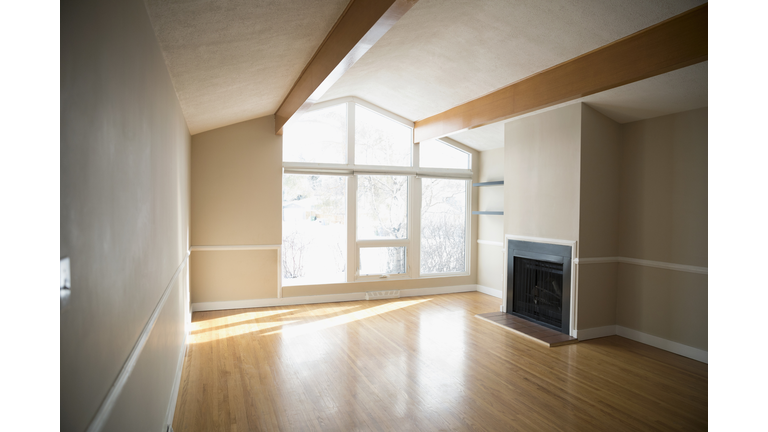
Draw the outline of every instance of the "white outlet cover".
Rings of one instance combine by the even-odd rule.
[[[71,289],[70,268],[70,261],[69,257],[65,257],[60,260],[60,289]]]

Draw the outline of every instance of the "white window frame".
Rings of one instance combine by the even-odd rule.
[[[346,97],[312,105],[309,112],[345,103],[347,107],[347,164],[336,164],[293,162],[283,162],[283,174],[341,175],[350,177],[347,183],[347,282],[366,282],[370,281],[465,276],[470,275],[471,235],[472,169],[434,168],[419,168],[419,143],[412,143],[410,167],[370,165],[355,165],[355,103],[408,127],[412,130],[414,126],[413,122],[360,99],[353,97]],[[422,177],[453,179],[461,179],[467,182],[466,205],[465,272],[421,274],[420,263],[420,242]],[[408,226],[407,239],[368,240],[357,240],[357,175],[408,175]],[[406,270],[404,274],[379,275],[359,275],[360,249],[368,247],[402,247],[406,247]],[[469,154],[469,165],[471,168],[473,153],[465,146],[447,137],[437,139],[438,141]]]

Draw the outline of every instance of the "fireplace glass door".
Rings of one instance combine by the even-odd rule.
[[[563,284],[563,264],[519,257],[514,257],[513,312],[560,330],[562,326],[564,285]]]

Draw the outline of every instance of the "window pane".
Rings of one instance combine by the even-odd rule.
[[[431,179],[423,178],[422,183],[421,240],[421,248],[420,265],[422,274],[436,273],[465,272],[466,234],[466,207],[467,181],[461,180]]]
[[[359,105],[355,105],[355,163],[362,165],[411,166],[412,129],[402,124]]]
[[[382,175],[358,175],[357,207],[357,238],[361,240],[388,239],[407,239],[408,178],[404,176]]]
[[[346,164],[347,154],[346,145],[347,125],[346,104],[342,104],[314,111],[307,112],[297,119],[293,119],[285,125],[283,137],[283,160],[293,162],[332,163]]]
[[[397,274],[404,274],[406,267],[405,247],[375,247],[371,248],[360,248],[360,275]]]
[[[419,144],[419,167],[442,168],[470,169],[470,154],[454,147],[446,144],[437,140],[427,140]]]
[[[346,202],[347,178],[338,176],[296,175],[286,173],[283,177],[283,240],[282,251],[283,285],[291,285],[346,282]]]

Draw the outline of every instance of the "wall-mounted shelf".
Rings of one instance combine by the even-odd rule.
[[[496,186],[499,186],[504,184],[504,183],[503,179],[502,181],[494,181],[488,182],[474,183],[473,186],[476,187]]]
[[[473,184],[473,187],[501,186],[503,186],[504,182],[503,180],[501,181],[495,181],[476,183]],[[503,211],[472,211],[472,215],[504,215]]]

